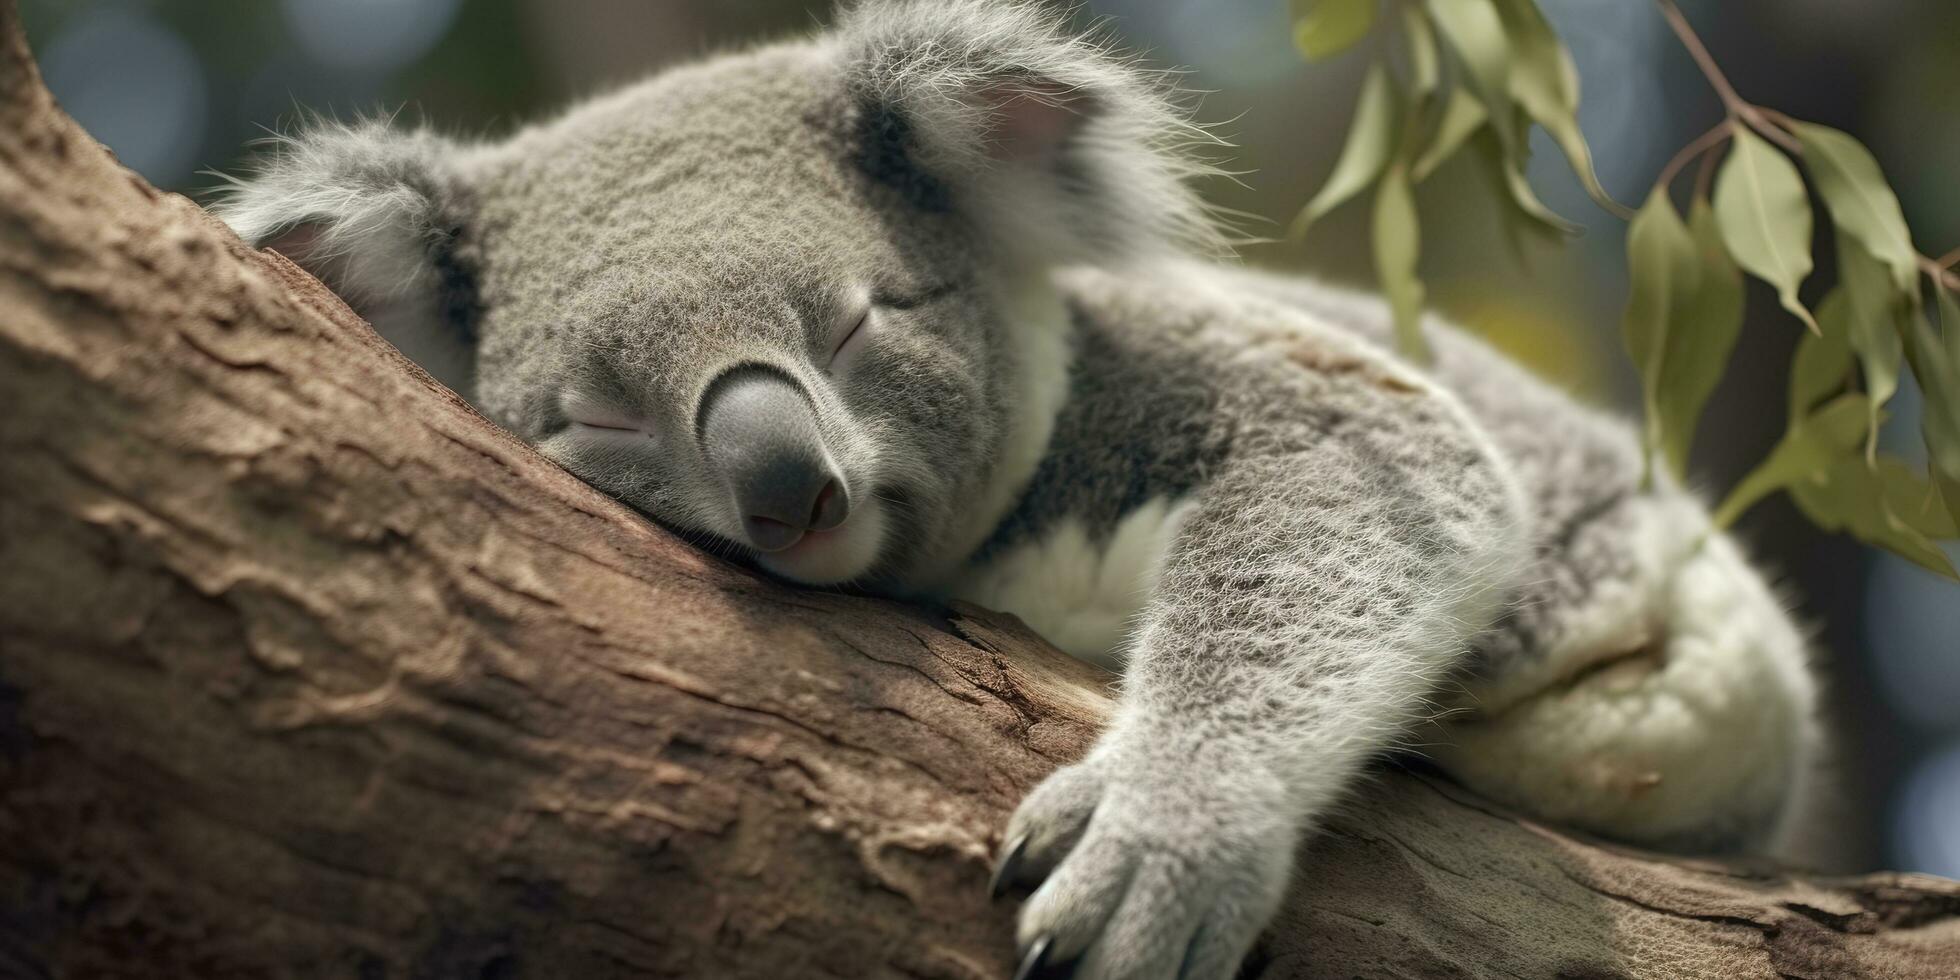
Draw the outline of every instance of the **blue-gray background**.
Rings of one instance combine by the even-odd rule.
[[[236,168],[246,142],[294,123],[299,106],[345,115],[394,109],[460,133],[501,134],[568,101],[719,47],[806,30],[828,17],[826,2],[787,0],[23,0],[29,32],[50,86],[68,110],[130,166],[163,187],[197,194],[217,181],[199,170]],[[1780,499],[1757,507],[1740,529],[1757,553],[1783,575],[1824,650],[1841,797],[1806,850],[1832,870],[1888,866],[1960,876],[1960,587],[1845,540],[1816,534]],[[1960,243],[1960,13],[1946,0],[1687,0],[1683,5],[1745,98],[1856,133],[1872,146],[1899,191],[1922,252],[1939,254]],[[1625,287],[1621,223],[1591,206],[1553,153],[1539,152],[1532,176],[1547,202],[1591,231],[1562,248],[1541,248],[1520,264],[1502,244],[1486,187],[1466,167],[1449,167],[1423,188],[1424,270],[1433,303],[1590,400],[1626,406],[1633,387],[1615,332]],[[1248,232],[1272,237],[1326,175],[1338,150],[1365,53],[1310,67],[1291,48],[1284,0],[1092,0],[1087,9],[1159,62],[1189,68],[1188,85],[1208,92],[1201,115],[1238,146],[1233,163],[1246,174],[1207,189],[1216,202],[1249,214]],[[1623,201],[1638,201],[1666,158],[1719,117],[1719,106],[1650,4],[1632,0],[1540,0],[1573,49],[1586,87],[1582,118],[1606,186]],[[1723,490],[1775,439],[1782,417],[1781,383],[1796,326],[1753,286],[1750,322],[1731,373],[1704,423],[1693,469],[1702,486]],[[1366,209],[1348,207],[1317,227],[1308,243],[1249,246],[1250,261],[1366,281]],[[1910,391],[1899,403],[1895,448],[1912,453]]]

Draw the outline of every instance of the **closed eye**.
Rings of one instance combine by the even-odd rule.
[[[881,291],[872,295],[872,301],[876,306],[900,310],[913,309],[941,299],[958,291],[962,286],[956,282],[946,282],[927,287],[914,292],[900,293]]]
[[[611,437],[615,434],[652,435],[652,428],[649,421],[632,413],[620,410],[609,400],[573,391],[561,394],[559,408],[571,431],[584,432]]]
[[[857,318],[854,324],[835,345],[831,353],[831,362],[833,366],[845,352],[846,348],[852,345],[853,341],[860,336],[871,319],[872,311],[868,306]]]

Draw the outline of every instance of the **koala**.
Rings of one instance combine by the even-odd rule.
[[[1416,745],[1467,786],[1538,817],[1625,841],[1694,852],[1762,846],[1787,818],[1818,747],[1804,640],[1771,588],[1689,491],[1645,470],[1641,438],[1626,421],[1579,405],[1448,323],[1425,321],[1434,361],[1420,366],[1397,357],[1379,299],[1233,264],[1222,228],[1191,187],[1215,146],[1170,80],[1038,6],[1004,0],[863,0],[817,34],[678,67],[492,142],[379,123],[318,123],[278,144],[216,207],[245,241],[277,248],[320,276],[433,375],[569,471],[693,541],[790,581],[933,602],[962,599],[1015,613],[1065,651],[1121,672],[1119,709],[1091,752],[1032,789],[1005,829],[997,883],[1032,887],[1017,920],[1024,969],[1070,962],[1079,978],[1231,977],[1287,891],[1297,851],[1380,756]]]

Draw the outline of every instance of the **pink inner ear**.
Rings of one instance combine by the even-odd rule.
[[[1053,160],[1066,142],[1080,126],[1084,118],[1080,111],[1087,99],[1080,92],[1054,83],[1023,83],[990,87],[981,93],[982,100],[991,106],[990,124],[987,136],[987,152],[990,157],[1000,161],[1037,163]]]

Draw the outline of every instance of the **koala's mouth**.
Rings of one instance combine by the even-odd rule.
[[[874,495],[867,495],[862,505],[856,508],[843,523],[826,530],[804,530],[787,545],[767,551],[758,551],[755,560],[765,570],[789,580],[808,585],[838,585],[862,578],[876,566],[884,550],[887,521],[885,501]]]

